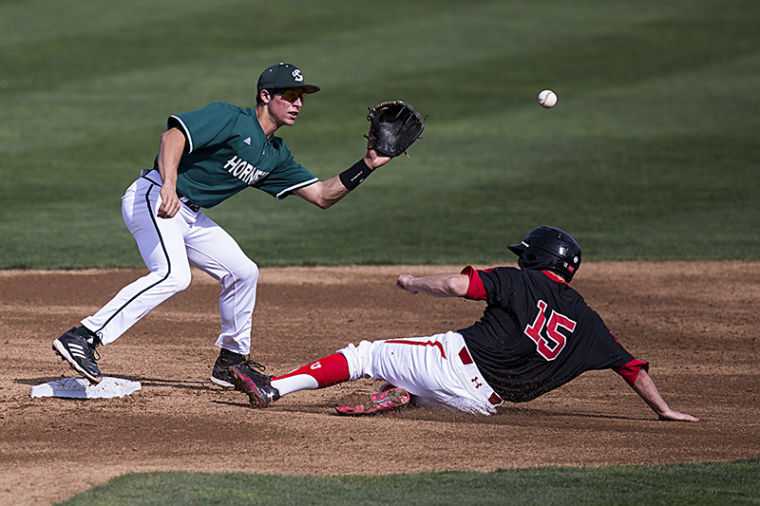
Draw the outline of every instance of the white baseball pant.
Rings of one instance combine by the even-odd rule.
[[[125,224],[136,240],[141,255],[150,273],[126,286],[97,313],[82,320],[82,324],[99,336],[103,345],[111,343],[159,304],[189,286],[191,279],[190,266],[197,267],[219,281],[221,288],[219,303],[222,325],[216,345],[239,354],[248,354],[250,350],[252,313],[254,308],[259,271],[257,265],[248,258],[233,238],[200,210],[194,213],[185,203],[173,218],[159,218],[156,212],[161,203],[160,194],[161,179],[158,170],[153,170],[137,179],[126,191],[122,198],[122,213]]]
[[[420,405],[451,408],[473,414],[492,414],[503,401],[485,381],[471,358],[462,335],[452,331],[427,337],[419,337],[360,342],[358,346],[351,344],[340,350],[348,362],[350,381],[364,378],[381,379],[409,391]]]

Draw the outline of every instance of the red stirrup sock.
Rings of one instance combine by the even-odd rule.
[[[280,376],[274,376],[272,379],[272,386],[278,389],[281,396],[298,390],[324,388],[345,381],[349,379],[349,373],[347,361],[341,353],[336,353],[320,359],[288,373]]]

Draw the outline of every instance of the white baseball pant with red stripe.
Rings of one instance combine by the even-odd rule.
[[[346,358],[351,381],[363,378],[382,379],[411,393],[419,405],[438,407],[447,407],[473,414],[492,414],[503,401],[485,381],[471,358],[461,334],[452,331],[431,336],[360,342],[358,346],[351,344],[338,351]]]

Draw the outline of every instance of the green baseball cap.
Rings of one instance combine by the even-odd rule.
[[[320,90],[318,86],[304,83],[304,77],[300,69],[291,64],[285,63],[281,63],[269,67],[263,71],[258,80],[257,87],[257,93],[260,93],[262,89],[295,89],[300,90],[308,94],[314,93]]]

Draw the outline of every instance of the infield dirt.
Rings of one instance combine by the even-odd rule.
[[[760,374],[756,368],[760,349],[760,262],[738,262],[588,263],[573,283],[633,355],[650,363],[650,373],[670,406],[703,419],[697,424],[661,422],[615,372],[593,371],[532,402],[504,405],[494,417],[475,417],[411,408],[392,415],[356,419],[336,416],[332,407],[339,398],[376,390],[379,383],[366,380],[287,396],[265,410],[250,410],[244,394],[216,389],[207,379],[218,351],[213,345],[219,327],[217,282],[197,271],[189,288],[153,311],[115,343],[100,349],[102,373],[140,381],[143,389],[127,398],[108,400],[31,399],[31,386],[74,374],[51,350],[52,339],[103,304],[124,285],[146,272],[142,270],[52,272],[0,271],[0,360],[0,504],[29,504],[61,501],[123,473],[168,470],[302,474],[376,474],[455,470],[491,471],[499,468],[720,461],[760,456]],[[370,267],[262,269],[254,320],[254,359],[268,365],[267,373],[282,373],[362,339],[425,335],[463,327],[481,316],[483,303],[412,295],[394,288],[397,273],[457,272],[462,266],[392,266]]]

